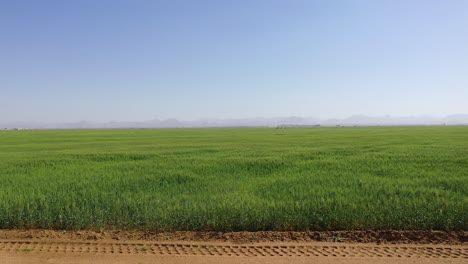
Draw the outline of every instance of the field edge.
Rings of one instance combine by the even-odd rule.
[[[78,230],[74,231],[66,230],[28,229],[0,229],[0,240],[21,240],[25,239],[32,240],[52,240],[95,241],[182,241],[209,242],[253,243],[270,242],[331,242],[393,244],[435,244],[458,245],[468,245],[468,231],[457,231],[405,230],[401,231],[397,230],[337,231],[319,231],[289,232],[269,231],[247,232],[210,232],[188,231],[159,232],[153,231],[131,230]]]

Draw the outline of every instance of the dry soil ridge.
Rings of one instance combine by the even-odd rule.
[[[241,243],[274,242],[336,242],[359,243],[398,244],[434,244],[457,245],[468,245],[468,231],[403,231],[387,230],[375,231],[371,230],[365,231],[330,231],[286,232],[270,231],[248,232],[203,232],[185,231],[163,232],[131,230],[132,231],[112,230],[81,230],[75,231],[57,230],[35,229],[14,229],[10,230],[4,229],[0,231],[0,239],[8,240],[27,239],[53,239],[83,241],[99,241],[103,240],[124,241],[171,241],[224,242]]]

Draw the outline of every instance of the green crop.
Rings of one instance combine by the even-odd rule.
[[[154,230],[215,230],[220,231],[385,229],[468,230],[468,127],[450,127],[291,128],[287,129],[259,128],[185,129],[71,130],[0,131],[0,228],[48,228],[63,229],[108,228]]]

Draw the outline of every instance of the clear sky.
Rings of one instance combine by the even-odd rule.
[[[387,0],[340,0],[265,0],[159,1],[128,0],[26,1],[0,1],[0,122],[23,121],[57,122],[86,120],[91,121],[139,121],[157,118],[176,118],[184,120],[203,118],[230,118],[288,116],[292,115],[322,118],[341,118],[356,114],[373,115],[428,115],[441,116],[458,113],[468,113],[468,1],[464,0]]]

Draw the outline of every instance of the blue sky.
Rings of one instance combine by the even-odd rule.
[[[186,120],[202,118],[230,118],[288,116],[311,116],[321,118],[341,118],[357,114],[372,115],[426,115],[441,116],[458,113],[468,113],[468,1],[461,0],[437,1],[426,0],[378,1],[369,0],[315,1],[288,0],[190,1],[171,0],[163,1],[85,1],[18,1],[0,1],[0,122],[31,121],[54,122],[87,120],[92,121],[139,121],[157,118],[176,118]]]

